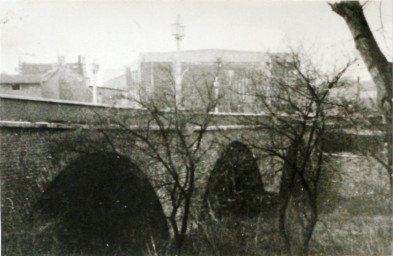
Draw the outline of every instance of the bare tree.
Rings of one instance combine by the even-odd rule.
[[[256,123],[262,131],[269,134],[269,143],[253,143],[253,146],[262,150],[271,156],[282,160],[282,176],[279,196],[280,200],[279,213],[279,230],[288,254],[307,254],[311,237],[318,218],[317,199],[319,178],[323,170],[324,156],[323,150],[325,141],[325,135],[329,128],[327,124],[327,115],[329,111],[328,96],[330,89],[338,86],[342,76],[347,69],[349,64],[332,75],[327,75],[321,71],[303,54],[293,51],[286,56],[271,58],[277,68],[277,74],[267,76],[263,71],[255,72],[251,79],[254,89],[253,94],[256,100],[256,104],[262,107],[270,121]]]
[[[183,82],[183,87],[181,101],[176,103],[175,85],[170,66],[158,66],[160,74],[154,82],[154,88],[148,88],[152,85],[140,85],[140,96],[129,100],[136,101],[143,109],[131,116],[110,116],[110,122],[118,125],[122,131],[127,133],[136,141],[134,145],[138,151],[143,153],[145,157],[155,169],[154,178],[156,186],[164,190],[170,207],[168,219],[173,231],[176,251],[180,254],[189,226],[190,215],[193,202],[198,171],[202,170],[206,153],[210,148],[212,143],[204,143],[205,134],[211,121],[210,112],[215,108],[218,99],[213,92],[213,82],[218,70],[211,72],[204,72],[190,70]],[[138,125],[135,125],[135,120],[138,120]]]
[[[393,192],[393,170],[392,166],[393,162],[392,139],[392,92],[393,88],[392,77],[392,63],[387,60],[378,45],[371,31],[363,11],[364,5],[361,5],[359,1],[340,1],[330,5],[333,11],[344,18],[351,32],[355,42],[355,45],[368,69],[376,86],[378,94],[378,105],[385,118],[385,125],[384,129],[385,135],[385,141],[387,145],[387,153],[385,157],[385,160],[377,157],[377,160],[383,163],[389,174],[391,189]]]

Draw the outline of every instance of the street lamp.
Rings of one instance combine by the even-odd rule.
[[[99,65],[98,64],[94,62],[91,67],[93,75],[93,104],[97,104],[97,76],[96,76],[99,69]]]
[[[213,84],[213,85],[215,93],[215,97],[216,101],[215,104],[215,108],[214,112],[217,113],[218,113],[218,104],[219,92],[219,88],[220,84],[219,83],[217,75]]]
[[[177,23],[172,24],[172,33],[175,38],[177,42],[176,62],[175,75],[175,100],[176,100],[175,104],[179,104],[181,101],[181,89],[182,79],[180,55],[181,41],[184,36],[184,25],[181,24],[178,15],[176,22]]]

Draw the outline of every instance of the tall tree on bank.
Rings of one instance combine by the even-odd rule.
[[[344,18],[351,32],[355,42],[355,45],[368,69],[377,88],[378,100],[378,105],[384,115],[386,124],[384,129],[385,131],[387,146],[387,154],[386,161],[379,160],[386,168],[389,174],[391,188],[393,192],[393,170],[392,165],[393,163],[392,156],[392,91],[393,87],[392,82],[392,63],[387,60],[378,45],[371,31],[363,12],[363,6],[357,1],[341,1],[331,4],[329,4],[334,12]]]
[[[278,228],[283,244],[281,253],[291,255],[309,255],[309,244],[319,217],[318,207],[319,183],[322,172],[326,171],[325,164],[328,156],[323,151],[328,145],[326,134],[333,128],[327,124],[327,116],[335,107],[331,102],[329,95],[331,90],[341,85],[341,78],[351,64],[350,62],[339,70],[323,71],[311,61],[310,55],[300,51],[291,50],[291,53],[276,57],[271,55],[271,66],[275,67],[271,73],[264,70],[253,70],[250,75],[250,95],[254,96],[256,109],[261,108],[270,121],[263,120],[259,121],[251,120],[252,124],[256,125],[257,129],[261,129],[261,133],[268,134],[268,138],[262,143],[253,137],[248,143],[253,149],[259,149],[267,156],[279,162],[282,174],[280,186],[278,213]]]

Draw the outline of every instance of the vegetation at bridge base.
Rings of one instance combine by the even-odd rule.
[[[212,215],[209,217],[220,219],[233,215],[236,216],[257,216],[261,208],[261,199],[265,192],[263,186],[262,179],[257,162],[247,145],[237,141],[234,141],[227,146],[224,151],[215,164],[207,183],[204,198],[202,214]]]
[[[167,222],[160,203],[151,185],[146,177],[137,166],[125,158],[113,153],[97,153],[82,156],[72,163],[57,176],[38,200],[33,210],[33,214],[39,229],[53,228],[54,234],[59,243],[59,249],[64,253],[82,252],[95,254],[100,253],[112,254],[119,250],[126,252],[140,253],[147,250],[153,243],[155,250],[159,251],[169,237]]]

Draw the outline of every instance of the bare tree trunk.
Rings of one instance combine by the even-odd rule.
[[[286,156],[286,160],[284,164],[283,172],[281,180],[279,197],[280,195],[279,220],[279,228],[280,234],[284,242],[285,247],[287,255],[292,255],[291,243],[287,228],[287,215],[289,203],[291,199],[291,191],[294,185],[297,169],[296,171],[297,161],[298,147],[297,143],[293,143],[288,149]]]
[[[283,195],[280,196],[281,204],[279,210],[279,228],[280,234],[282,238],[284,241],[285,248],[288,255],[291,255],[291,246],[288,235],[287,236],[286,223],[286,215],[289,201],[290,197],[289,196],[287,192],[285,196]]]
[[[371,31],[363,12],[363,8],[358,1],[349,2],[345,1],[341,1],[330,5],[332,10],[344,18],[351,32],[355,42],[356,47],[368,69],[377,88],[378,98],[378,104],[382,111],[385,117],[386,125],[385,131],[387,146],[387,165],[391,167],[393,162],[392,157],[392,85],[392,63],[388,61],[380,49]],[[393,185],[392,168],[388,168],[391,188],[393,192]]]

